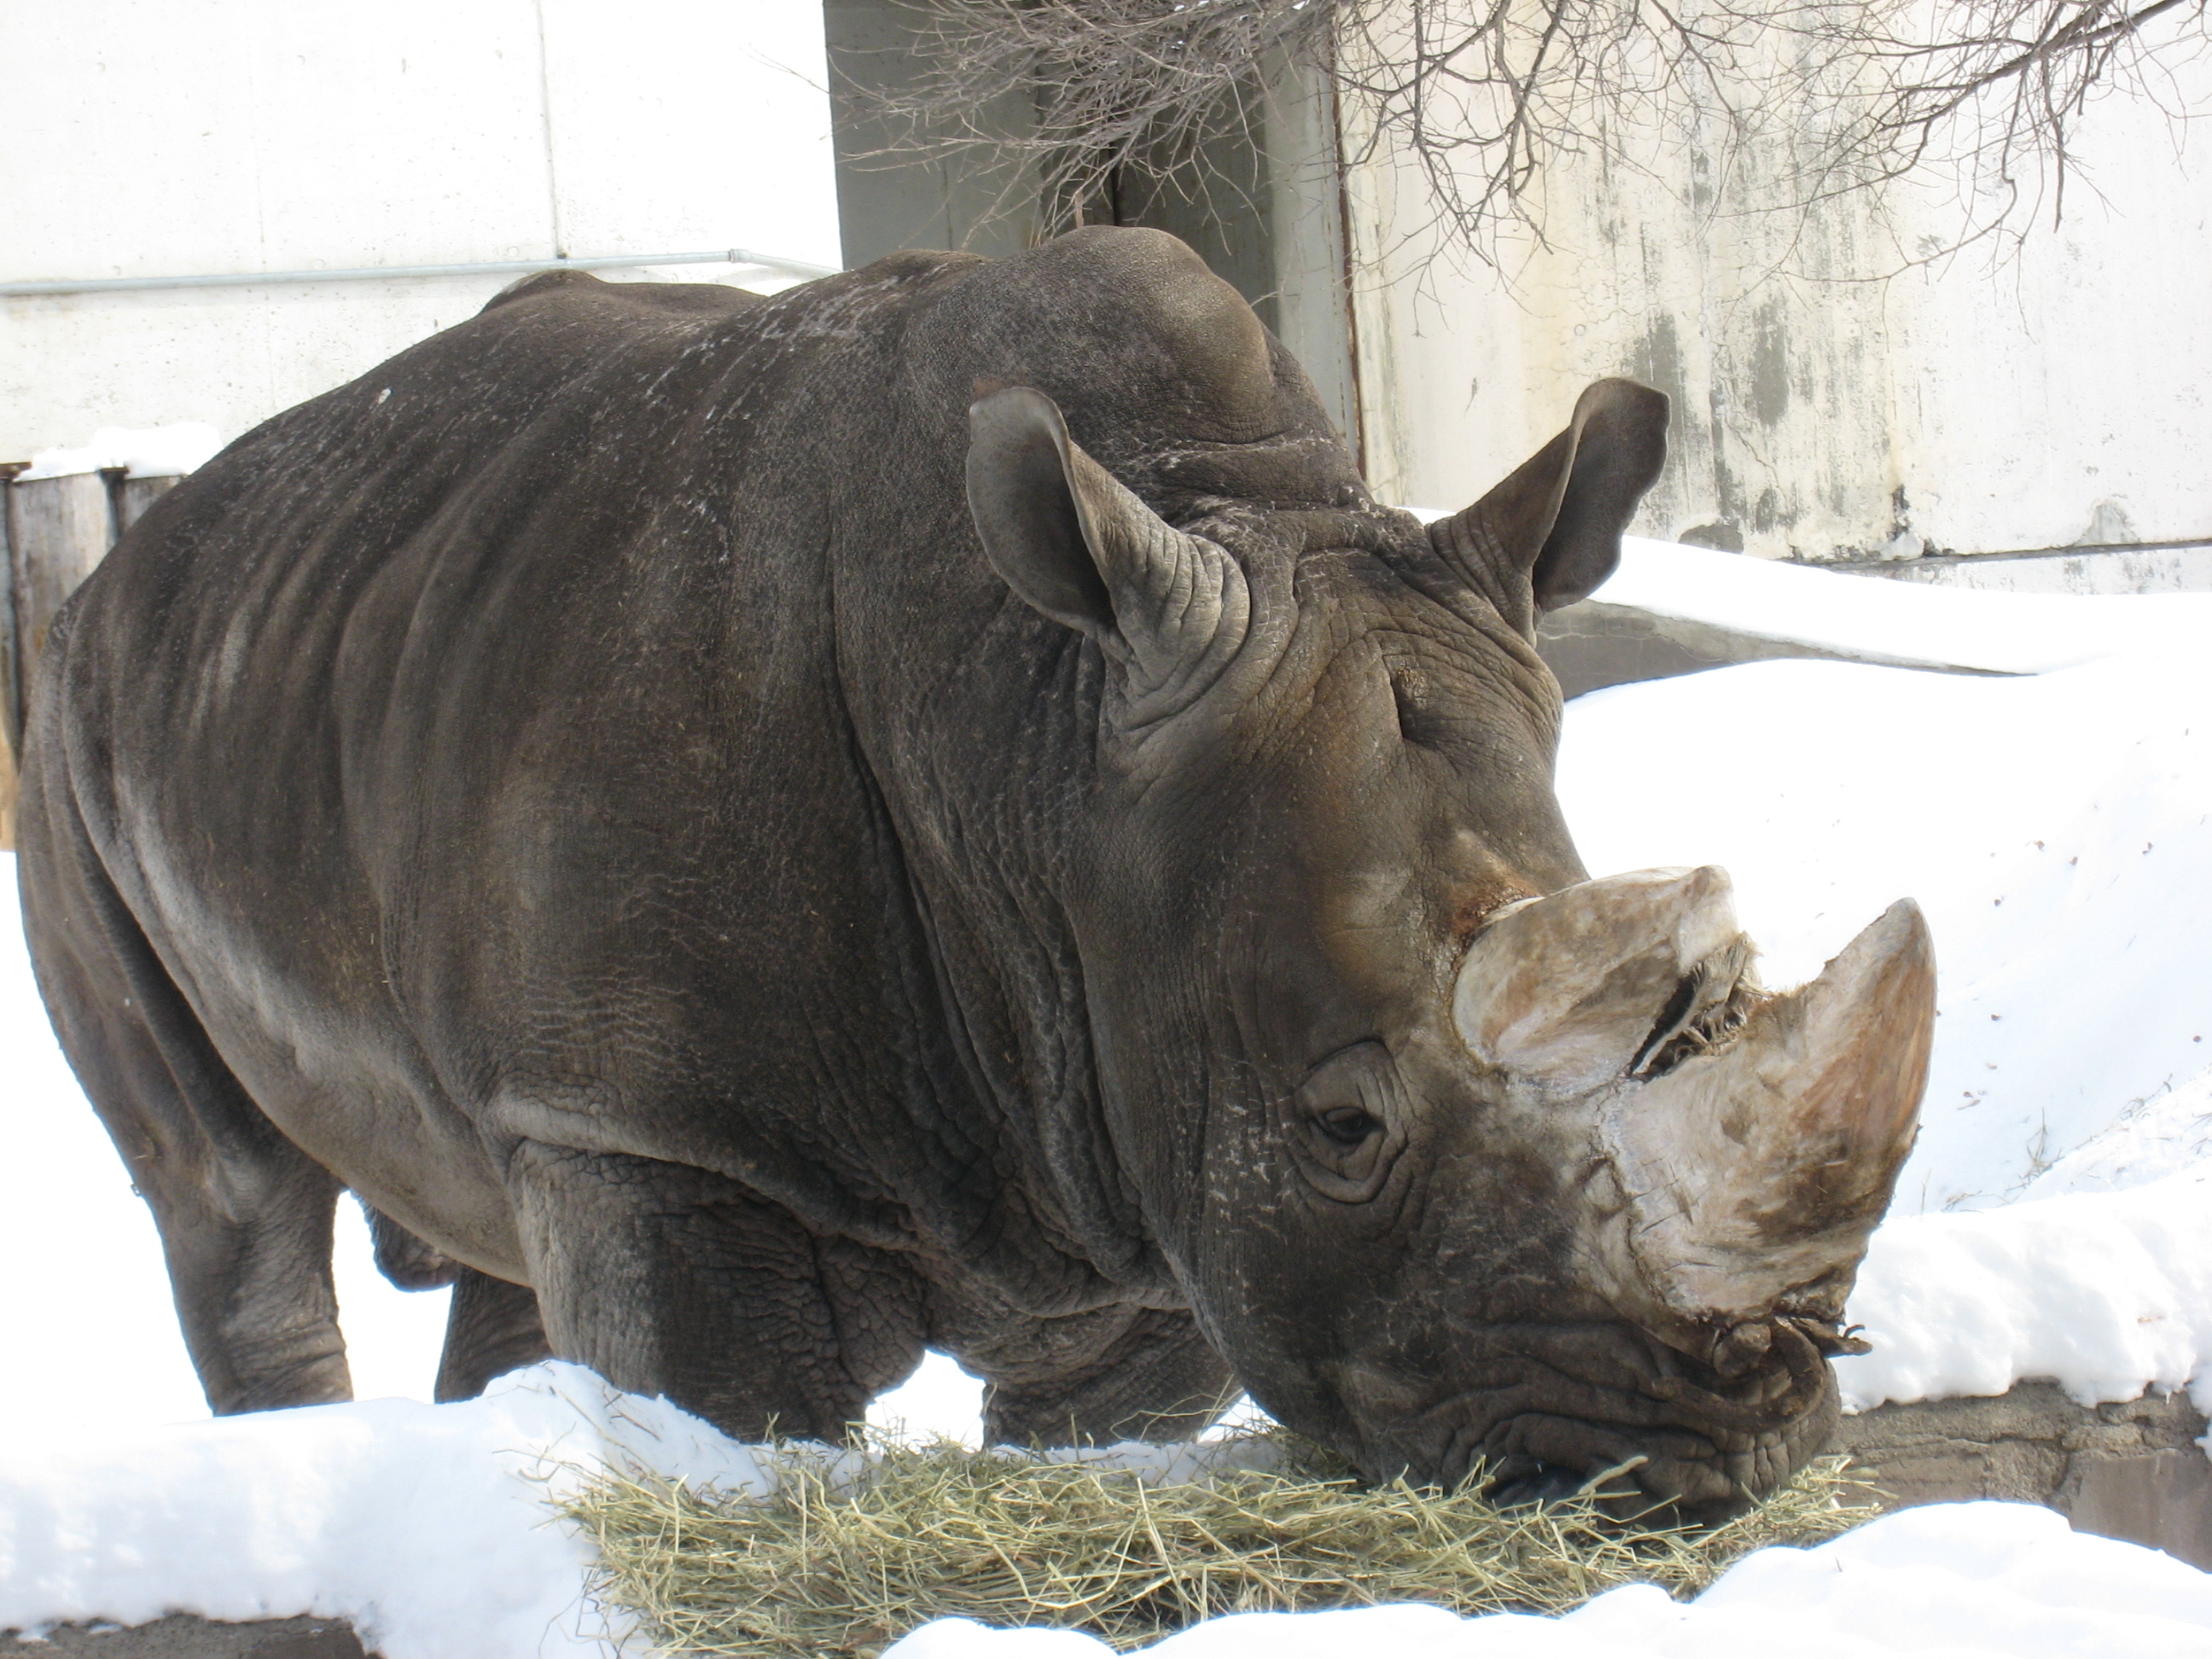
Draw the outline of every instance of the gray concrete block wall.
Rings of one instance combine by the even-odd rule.
[[[2156,1547],[2202,1569],[2212,1571],[2212,1461],[2197,1442],[2208,1433],[2206,1419],[2183,1394],[2083,1407],[2051,1381],[2028,1381],[1998,1396],[1957,1398],[1884,1406],[1844,1419],[1830,1449],[1850,1453],[1889,1507],[1988,1498],[2042,1504],[2064,1513],[2077,1529]]]

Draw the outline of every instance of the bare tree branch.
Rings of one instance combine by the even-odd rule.
[[[1007,193],[1041,189],[1048,231],[1111,215],[1117,169],[1133,162],[1172,179],[1216,134],[1252,128],[1261,96],[1282,76],[1302,70],[1333,82],[1359,162],[1382,153],[1416,171],[1445,240],[1487,260],[1506,232],[1543,234],[1540,179],[1563,156],[1599,155],[1612,166],[1650,171],[1672,146],[1694,145],[1729,172],[1736,156],[1759,156],[1764,207],[1802,209],[1905,176],[1948,170],[1964,185],[1960,242],[2063,202],[2077,121],[2100,92],[2142,84],[2154,62],[2200,50],[2212,39],[2212,0],[909,0],[920,26],[921,78],[893,90],[843,88],[896,125],[895,154],[976,150],[1024,164]],[[1008,130],[1008,100],[1035,114],[1025,131]]]

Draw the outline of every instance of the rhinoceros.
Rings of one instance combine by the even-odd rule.
[[[441,1397],[550,1352],[744,1434],[839,1435],[933,1346],[986,1381],[987,1432],[1010,1442],[1188,1434],[1239,1390],[1367,1472],[1538,1499],[1608,1474],[1694,1518],[1772,1492],[1830,1432],[1845,1294],[1912,1135],[1934,1013],[1929,939],[1901,902],[1798,992],[1762,990],[1717,869],[1587,877],[1551,783],[1563,706],[1533,641],[1539,618],[1596,588],[1664,454],[1664,398],[1623,380],[1591,386],[1561,432],[1474,506],[1431,524],[1375,501],[1302,372],[1237,295],[1170,236],[1094,227],[1004,259],[913,252],[774,295],[542,273],[353,383],[273,418],[162,499],[74,598],[40,667],[22,804],[21,880],[40,982],[65,1048],[158,1222],[188,1349],[218,1413],[341,1400],[350,1391],[329,1267],[336,1200],[358,1194],[394,1278],[456,1284]],[[1652,764],[1675,764],[1686,734],[1653,732]]]

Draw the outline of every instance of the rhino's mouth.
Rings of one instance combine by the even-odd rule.
[[[1525,1454],[1512,1454],[1486,1463],[1486,1497],[1503,1509],[1594,1496],[1619,1519],[1713,1524],[1735,1516],[1781,1489],[1819,1445],[1814,1437],[1774,1430],[1734,1449],[1691,1443],[1669,1446],[1659,1453],[1637,1452],[1588,1469],[1580,1463],[1560,1463]]]
[[[1368,1473],[1453,1487],[1481,1470],[1488,1496],[1503,1505],[1553,1501],[1588,1490],[1625,1515],[1666,1506],[1686,1521],[1718,1521],[1779,1490],[1832,1434],[1837,1410],[1832,1377],[1819,1345],[1795,1328],[1781,1331],[1765,1363],[1732,1378],[1664,1348],[1625,1327],[1619,1332],[1620,1352],[1641,1376],[1624,1388],[1618,1375],[1594,1381],[1588,1367],[1562,1355],[1522,1358],[1514,1385],[1468,1389],[1399,1419],[1370,1438]]]

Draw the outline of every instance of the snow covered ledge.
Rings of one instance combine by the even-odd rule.
[[[1727,665],[1785,659],[1835,661],[1978,676],[2035,674],[2069,666],[2114,651],[2148,644],[2143,635],[2185,631],[2212,615],[2212,596],[2188,595],[2109,611],[2094,622],[2080,606],[2052,605],[2046,596],[1874,583],[1831,572],[1632,537],[1624,538],[1622,564],[1595,597],[1545,617],[1538,647],[1570,698],[1605,687],[1667,678]]]
[[[2197,1162],[2160,1179],[2118,1191],[2067,1190],[2097,1177],[2103,1164],[2139,1164],[2151,1147],[2174,1159],[2196,1150],[2189,1133],[2212,1105],[2212,1074],[2158,1100],[2156,1108],[2053,1166],[2015,1203],[1990,1210],[1892,1218],[1875,1235],[1850,1306],[1875,1346],[1871,1354],[1836,1362],[1848,1411],[1833,1448],[1852,1452],[1901,1504],[1988,1498],[2048,1504],[2084,1530],[2145,1544],[2212,1570],[2212,1467],[2203,1449],[2212,1393],[2212,1307],[2201,1282],[2212,1259],[2212,1170]]]
[[[543,1500],[601,1461],[624,1462],[737,1491],[764,1479],[751,1450],[664,1402],[619,1395],[584,1369],[553,1362],[499,1381],[482,1401],[434,1407],[389,1400],[277,1412],[11,1449],[0,1462],[0,1631],[100,1620],[136,1626],[178,1611],[214,1620],[343,1619],[382,1659],[538,1659],[640,1650],[636,1639],[586,1599],[587,1544],[550,1516]],[[1761,1550],[1686,1605],[1649,1584],[1619,1588],[1558,1619],[1504,1613],[1463,1619],[1436,1607],[1403,1605],[1313,1613],[1233,1615],[1212,1620],[1146,1650],[1156,1659],[1353,1659],[1382,1654],[1454,1659],[1632,1659],[1765,1651],[1785,1627],[1792,1652],[1832,1656],[1969,1651],[1992,1659],[2051,1659],[2094,1653],[2141,1658],[2212,1650],[2212,1576],[2133,1546],[2070,1530],[2057,1515],[2022,1504],[1961,1504],[1890,1515],[1816,1548]],[[1114,1659],[1104,1643],[1065,1630],[995,1631],[941,1619],[895,1641],[883,1659]],[[163,1650],[151,1632],[65,1637],[53,1652],[100,1651],[117,1659],[213,1659],[271,1633],[172,1624],[179,1641]],[[264,1659],[322,1656],[282,1637]],[[1167,1449],[1129,1449],[1157,1468]]]

